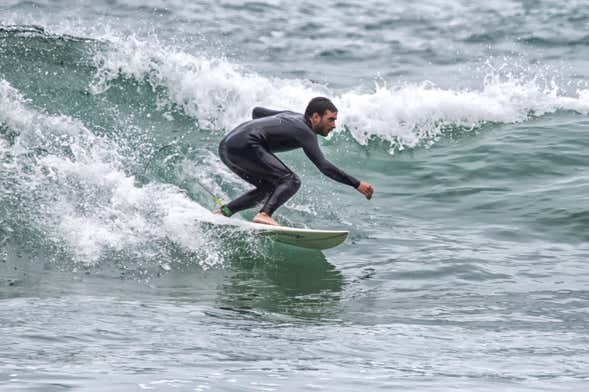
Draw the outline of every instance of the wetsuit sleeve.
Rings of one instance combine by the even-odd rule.
[[[252,111],[252,119],[254,119],[266,117],[275,115],[283,112],[285,111],[281,111],[273,110],[261,107],[255,107]]]
[[[303,149],[307,156],[322,173],[332,179],[341,183],[352,186],[355,188],[359,187],[360,181],[344,172],[329,162],[324,156],[320,148],[316,137],[310,137],[304,142]]]

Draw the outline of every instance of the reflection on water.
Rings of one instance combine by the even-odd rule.
[[[272,243],[269,250],[273,256],[270,260],[248,259],[234,260],[227,268],[227,274],[223,282],[222,290],[217,298],[223,310],[237,311],[270,312],[296,318],[322,320],[335,318],[343,285],[343,278],[340,272],[327,261],[323,253],[315,251],[301,250],[290,246]]]

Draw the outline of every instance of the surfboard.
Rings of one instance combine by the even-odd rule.
[[[250,223],[247,227],[252,227],[259,235],[270,238],[275,241],[303,248],[322,250],[332,248],[342,243],[347,237],[350,232],[339,230],[321,230],[267,225],[254,223]]]
[[[254,232],[254,234],[269,238],[275,241],[303,248],[322,250],[332,248],[340,244],[345,241],[350,231],[340,230],[323,230],[261,224],[240,220],[242,219],[229,218],[219,215],[214,215],[214,222],[207,222],[214,227],[233,227]]]
[[[200,222],[212,226],[210,228],[233,227],[251,232],[255,235],[266,237],[275,241],[303,248],[321,250],[332,248],[344,242],[350,232],[339,230],[322,230],[268,225],[249,222],[233,218],[228,218],[215,215],[216,222]]]

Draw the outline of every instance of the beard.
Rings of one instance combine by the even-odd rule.
[[[321,126],[323,125],[319,124],[315,127],[314,131],[318,134],[325,137],[329,134],[330,129],[326,126]]]

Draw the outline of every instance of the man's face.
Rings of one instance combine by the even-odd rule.
[[[336,127],[337,112],[333,112],[327,109],[322,117],[317,113],[313,113],[310,119],[311,121],[312,129],[317,133],[323,136],[328,136],[331,131]]]

